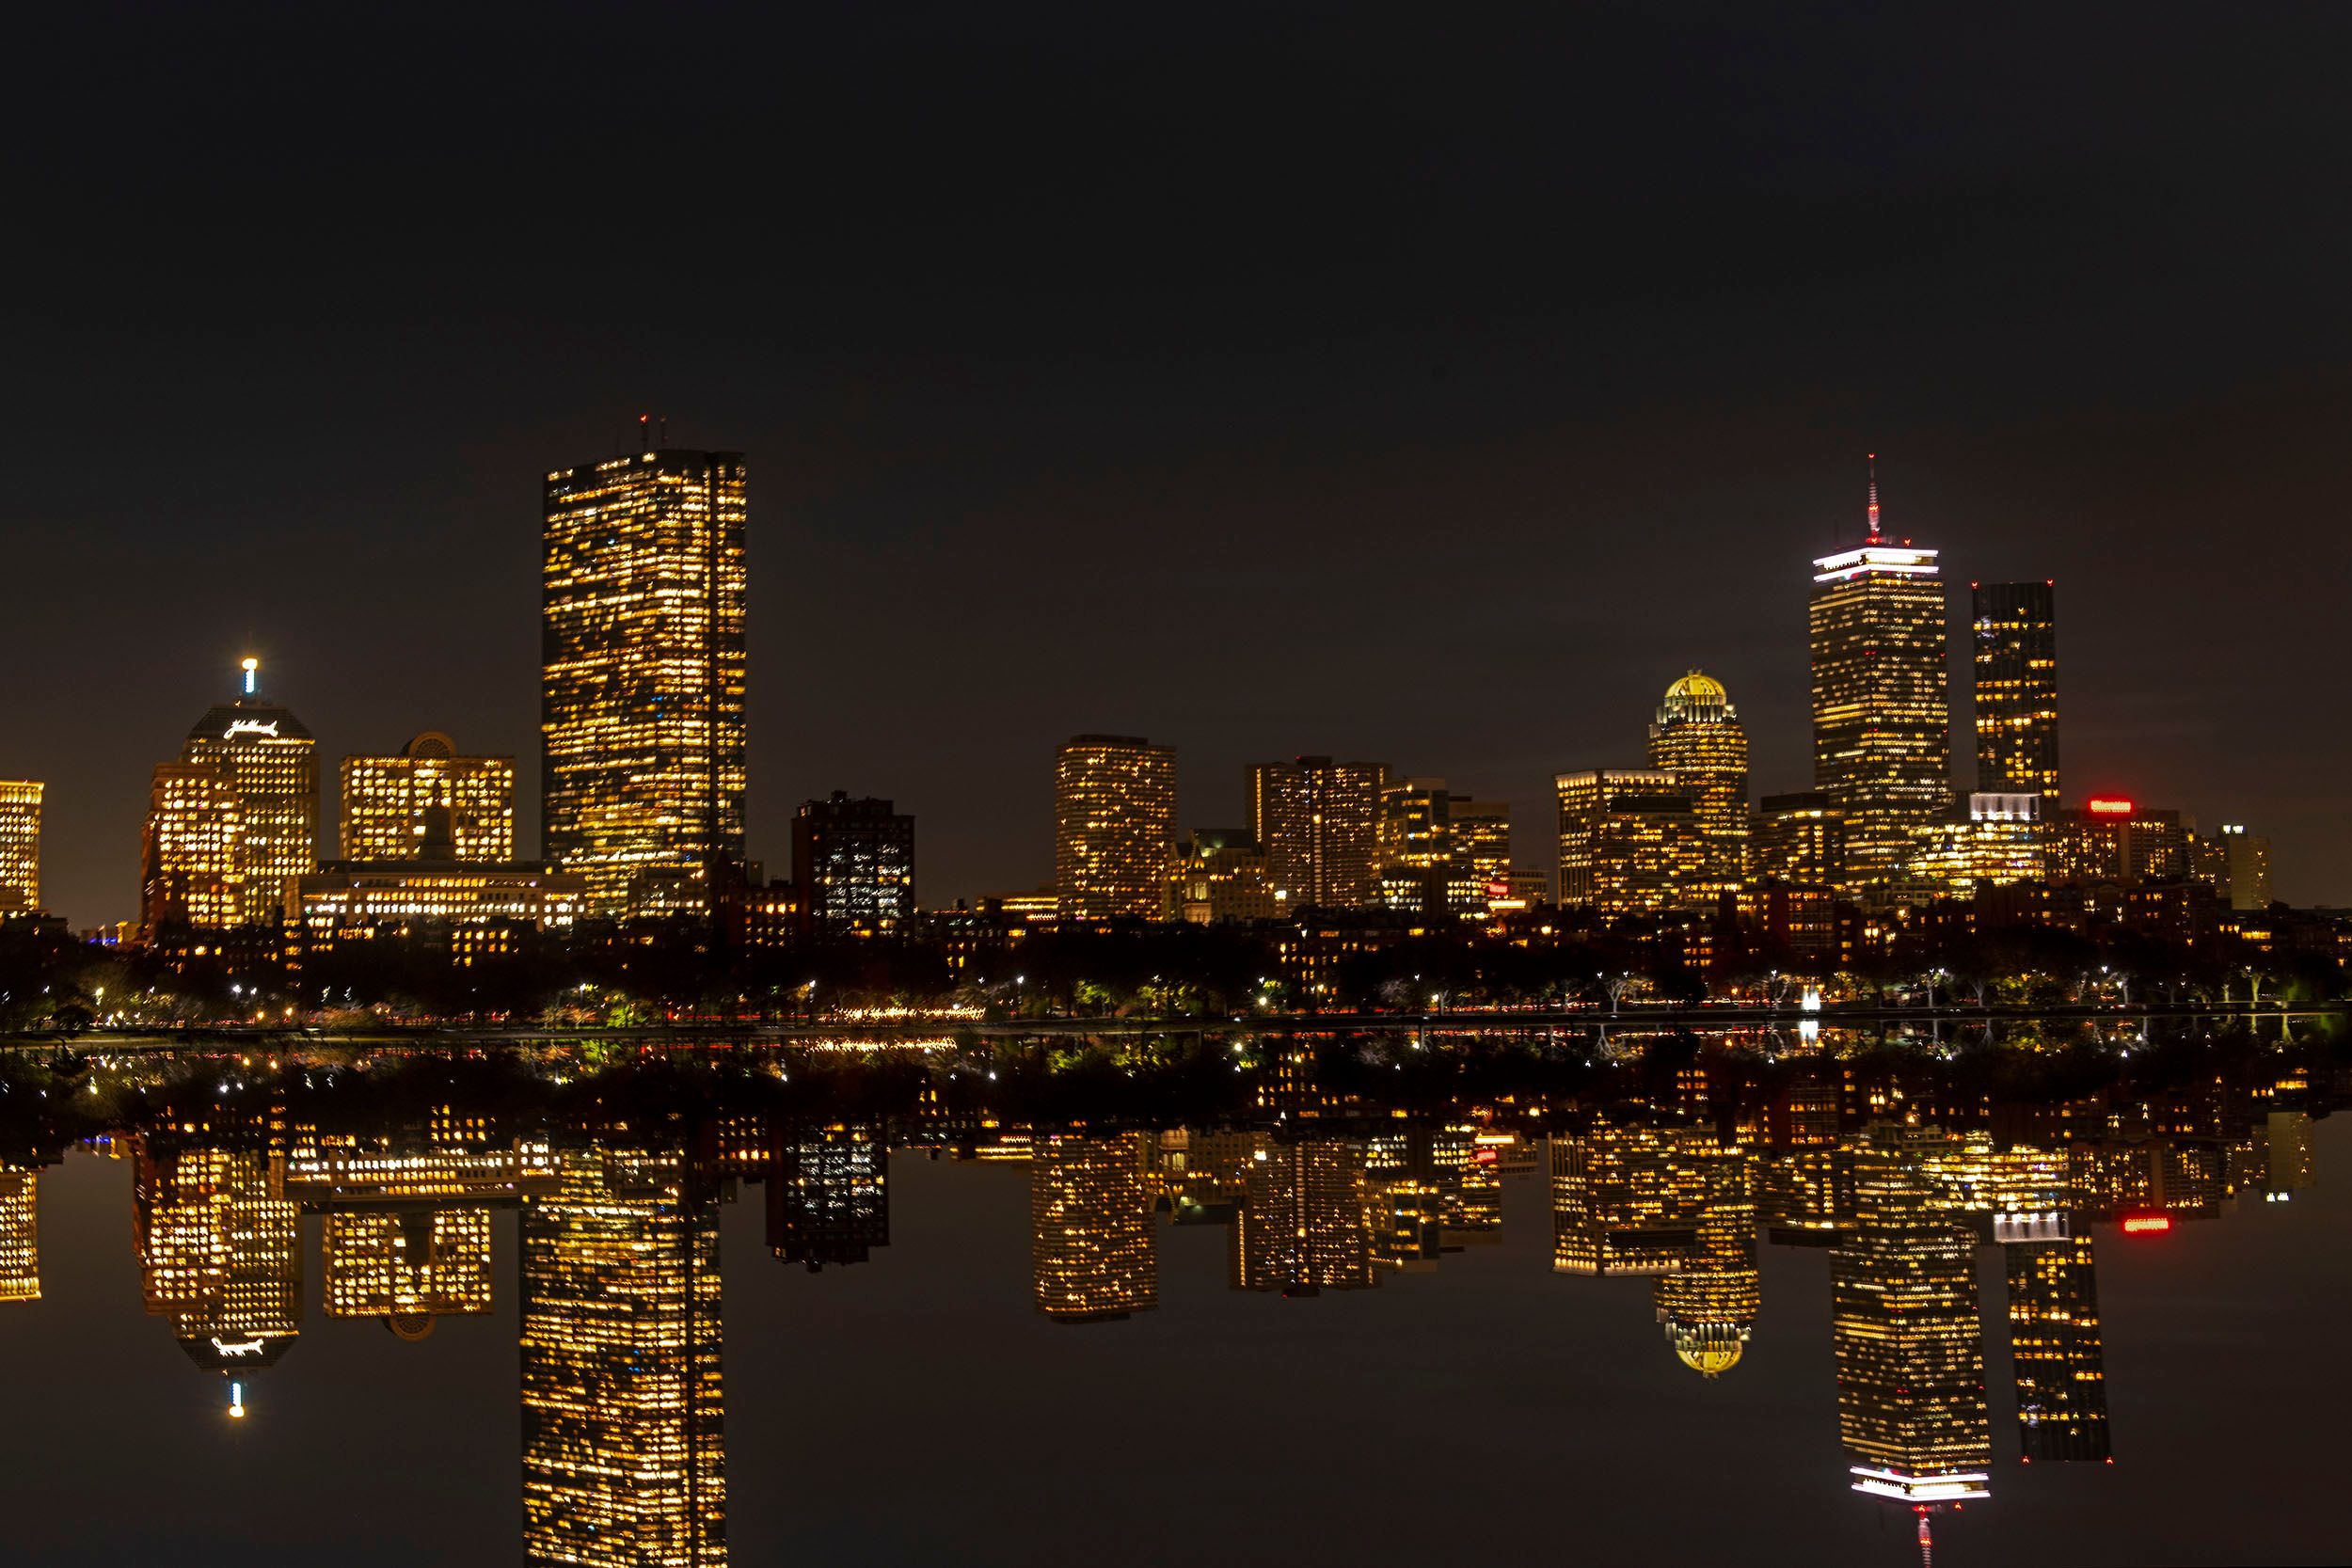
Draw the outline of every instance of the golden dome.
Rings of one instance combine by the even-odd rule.
[[[1720,1323],[1685,1323],[1670,1318],[1666,1323],[1667,1336],[1678,1359],[1687,1367],[1711,1379],[1737,1365],[1741,1358],[1750,1332],[1740,1325]]]
[[[1727,701],[1727,689],[1719,682],[1694,668],[1669,687],[1665,695],[1666,702],[1671,705],[1678,702],[1712,705]]]

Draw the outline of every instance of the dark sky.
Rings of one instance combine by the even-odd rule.
[[[1246,762],[1309,751],[1362,755],[1515,802],[1520,861],[1549,865],[1549,778],[1559,768],[1636,763],[1658,694],[1692,663],[1724,679],[1753,736],[1758,792],[1809,784],[1804,619],[1809,557],[1859,525],[1861,453],[1879,450],[1890,529],[1944,548],[1951,578],[2058,579],[2068,795],[2108,789],[2272,834],[2285,897],[2352,902],[2341,471],[2352,392],[2344,17],[2318,7],[2244,17],[2209,7],[1831,9],[1767,23],[1754,7],[1477,8],[993,7],[401,8],[379,18],[219,5],[60,8],[15,34],[5,319],[12,683],[0,772],[49,780],[48,901],[82,924],[134,913],[146,781],[252,648],[333,761],[433,726],[535,768],[538,476],[605,453],[639,410],[666,413],[675,443],[740,448],[753,464],[753,849],[780,870],[791,806],[833,786],[890,796],[917,816],[926,901],[1036,883],[1050,868],[1050,750],[1075,730],[1140,732],[1179,748],[1183,826],[1239,820]]]

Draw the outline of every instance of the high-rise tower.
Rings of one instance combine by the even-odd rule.
[[[707,910],[711,887],[743,858],[745,772],[745,468],[740,453],[660,448],[547,474],[545,486],[542,722],[545,860],[587,879],[591,912],[615,916]]]
[[[1382,764],[1335,762],[1328,756],[1301,756],[1291,762],[1255,765],[1249,770],[1250,832],[1263,850],[1278,902],[1283,909],[1357,907],[1371,904],[1378,897],[1379,839],[1383,796],[1390,783],[1389,769]]]
[[[0,913],[40,909],[40,843],[43,784],[31,781],[0,781]]]
[[[234,701],[211,707],[189,732],[180,759],[185,768],[208,770],[237,805],[234,858],[237,885],[237,916],[231,924],[278,927],[294,880],[317,869],[318,783],[315,741],[304,723],[283,705],[264,701],[259,694],[259,661],[249,657],[242,661],[241,691]]]
[[[1847,885],[1866,895],[1883,891],[1899,875],[1914,845],[1913,829],[1937,820],[1951,804],[1948,679],[1945,593],[1935,552],[1882,534],[1873,461],[1867,505],[1868,535],[1860,546],[1818,559],[1809,612],[1816,787],[1843,817]]]
[[[1719,888],[1734,887],[1741,879],[1749,825],[1746,737],[1723,685],[1694,668],[1670,686],[1649,733],[1649,767],[1670,773],[1692,800],[1706,850],[1706,880]]]
[[[1971,583],[1976,754],[1979,793],[2042,794],[2044,818],[2056,816],[2059,790],[2058,680],[2053,582]]]
[[[1144,1179],[1141,1134],[1073,1132],[1039,1137],[1031,1165],[1033,1275],[1037,1310],[1053,1320],[1073,1322],[1120,1318],[1155,1307],[1157,1280],[1152,1196]]]
[[[1174,749],[1132,736],[1081,734],[1060,746],[1056,760],[1056,878],[1059,917],[1064,923],[1118,918],[1157,920],[1165,911],[1165,881],[1174,821]]]

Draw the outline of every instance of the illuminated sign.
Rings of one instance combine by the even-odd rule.
[[[2112,798],[2092,798],[2087,801],[2087,808],[2092,815],[2131,816],[2135,811],[2135,802],[2127,799]]]
[[[2168,1232],[2172,1227],[2172,1218],[2167,1213],[2141,1213],[2126,1215],[2122,1219],[2122,1230],[2127,1234],[2158,1233]]]
[[[223,735],[224,740],[241,734],[262,735],[273,738],[278,737],[278,722],[275,721],[262,721],[247,719],[240,719],[232,721]]]
[[[1473,1151],[1473,1162],[1480,1165],[1491,1165],[1497,1164],[1499,1156],[1497,1149],[1491,1147],[1480,1147]]]
[[[1511,891],[1510,884],[1506,881],[1489,881],[1485,884],[1486,895],[1490,898],[1501,898],[1508,896]]]

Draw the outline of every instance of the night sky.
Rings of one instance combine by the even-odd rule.
[[[1514,802],[1520,863],[1549,867],[1551,773],[1637,762],[1659,694],[1693,663],[1724,680],[1752,736],[1757,793],[1809,785],[1804,610],[1810,556],[1859,532],[1864,451],[1878,450],[1889,531],[1943,548],[1959,618],[1970,578],[2058,580],[2066,795],[2113,791],[2271,834],[2285,898],[2352,902],[2341,471],[2352,399],[2345,13],[2158,6],[1764,15],[1755,7],[1478,8],[1010,7],[403,8],[380,18],[212,5],[53,8],[14,32],[6,310],[9,697],[0,775],[47,779],[46,901],[82,926],[135,913],[147,780],[251,652],[335,761],[432,727],[522,761],[524,843],[535,846],[539,482],[546,469],[603,457],[641,410],[668,416],[673,443],[743,450],[752,469],[752,851],[782,873],[791,808],[833,787],[888,796],[917,816],[920,892],[932,905],[1049,876],[1051,749],[1073,731],[1139,732],[1179,749],[1181,828],[1242,821],[1245,763],[1310,751],[1362,756]]]

